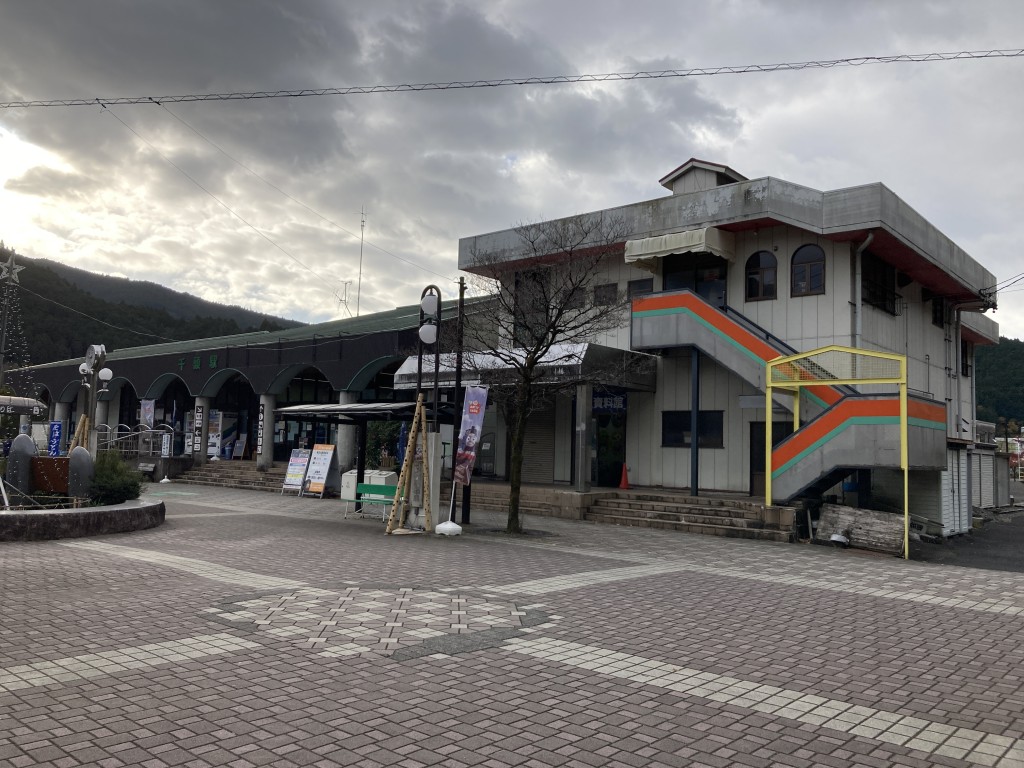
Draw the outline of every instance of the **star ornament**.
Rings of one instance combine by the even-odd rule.
[[[15,255],[12,251],[8,260],[5,264],[0,264],[0,281],[10,279],[12,283],[20,284],[18,273],[24,269],[24,266],[19,266],[15,264]]]

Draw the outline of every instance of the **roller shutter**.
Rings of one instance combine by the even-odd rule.
[[[550,484],[554,483],[555,417],[554,405],[532,413],[527,422],[524,439],[522,478],[523,482]]]

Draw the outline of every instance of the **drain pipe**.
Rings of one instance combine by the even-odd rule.
[[[853,344],[853,348],[860,348],[862,331],[862,254],[872,242],[874,238],[874,234],[872,230],[857,248],[854,257],[854,298],[855,314]]]

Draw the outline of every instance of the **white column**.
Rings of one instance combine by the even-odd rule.
[[[256,448],[257,458],[257,469],[264,471],[272,467],[273,463],[275,414],[274,410],[276,406],[276,396],[272,394],[260,394],[260,401],[257,428]]]
[[[209,431],[209,414],[211,402],[210,397],[195,397],[195,420],[193,446],[193,460],[195,464],[204,464],[207,460],[207,446]]]
[[[25,415],[19,416],[19,434],[31,434],[31,416]]]
[[[354,467],[356,462],[358,427],[351,425],[338,425],[336,447],[339,468],[342,473]],[[359,394],[355,392],[341,391],[339,395],[339,404],[344,405],[358,402]]]
[[[592,384],[581,384],[576,386],[575,431],[575,478],[574,487],[577,492],[584,493],[588,492],[591,487],[592,459],[591,452],[591,428],[593,393]]]

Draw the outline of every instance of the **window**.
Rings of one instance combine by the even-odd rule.
[[[691,411],[662,411],[662,447],[691,447]],[[700,448],[724,448],[723,411],[699,411],[699,429],[700,435],[698,444]]]
[[[932,298],[932,324],[940,328],[943,328],[945,324],[945,302],[943,298],[936,296]]]
[[[961,339],[961,376],[970,378],[972,371],[973,349],[974,345],[970,342]]]
[[[543,271],[519,272],[515,277],[515,318],[514,333],[515,343],[519,346],[529,347],[537,343],[547,331],[549,322],[550,300],[548,292],[548,277]]]
[[[895,289],[896,269],[869,251],[865,251],[862,255],[862,299],[864,303],[882,310],[894,316],[898,314],[898,295]]]
[[[618,287],[616,283],[609,283],[595,286],[594,291],[594,305],[601,306],[605,306],[615,304],[618,296]]]
[[[653,278],[642,279],[632,280],[628,282],[628,294],[631,298],[635,296],[653,292]]]
[[[758,251],[749,257],[746,263],[746,300],[755,301],[776,298],[777,268],[777,261],[775,256],[767,251]]]
[[[791,296],[798,296],[817,295],[825,293],[825,253],[819,246],[812,244],[800,246],[793,254],[791,265]]]

